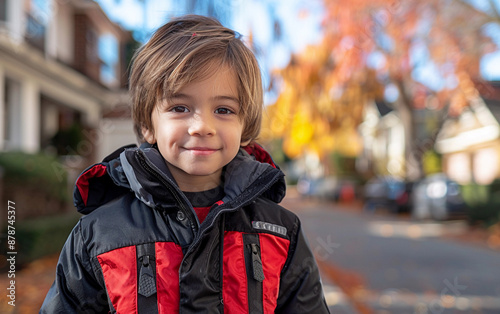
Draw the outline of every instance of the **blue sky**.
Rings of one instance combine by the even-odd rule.
[[[274,41],[272,35],[273,23],[268,12],[273,9],[275,13],[284,22],[283,37],[288,40],[274,48],[281,52],[270,62],[279,67],[286,65],[288,61],[288,55],[290,51],[296,52],[301,50],[308,44],[318,43],[321,38],[320,25],[322,11],[321,0],[289,0],[285,1],[275,0],[258,1],[232,0],[231,8],[234,13],[230,27],[236,30],[244,36],[248,36],[251,29],[255,42],[264,48]],[[149,34],[167,21],[168,17],[185,13],[176,8],[175,0],[145,0],[145,7],[140,0],[96,0],[110,17],[113,20],[119,23],[126,29],[144,29]],[[306,8],[310,12],[297,19],[298,12]],[[146,8],[146,21],[144,24],[144,8]]]
[[[269,74],[272,69],[285,67],[288,63],[292,52],[297,52],[303,49],[306,45],[319,43],[321,39],[320,24],[322,13],[322,0],[289,0],[285,1],[279,0],[251,1],[247,0],[231,0],[232,20],[228,26],[243,35],[243,39],[252,33],[253,39],[258,51],[262,51],[257,57],[263,73],[264,87],[269,85]],[[145,0],[145,6],[140,0],[96,0],[112,20],[117,22],[127,29],[146,29],[145,34],[146,38],[157,28],[166,22],[169,17],[184,14],[175,4],[176,0]],[[282,34],[282,41],[276,42],[273,36],[273,22],[269,11],[274,12],[283,23]],[[277,95],[266,93],[265,98],[266,104],[272,103]],[[307,8],[307,14],[302,14],[297,18],[299,12],[305,12]]]
[[[291,52],[297,52],[303,49],[306,45],[318,43],[321,39],[320,22],[322,18],[322,0],[289,0],[285,1],[275,0],[256,1],[242,0],[231,0],[230,5],[233,12],[232,21],[228,26],[236,30],[244,36],[248,36],[251,29],[255,44],[265,53],[258,57],[264,74],[264,84],[268,85],[268,74],[271,69],[284,67],[288,63]],[[174,0],[121,0],[97,0],[113,21],[119,22],[125,29],[145,29],[145,37],[165,22],[171,16],[183,14]],[[445,86],[451,87],[454,83],[452,79],[440,77],[438,68],[430,62],[424,62],[415,73],[413,78],[436,90],[440,89]],[[485,56],[481,63],[482,76],[488,80],[500,80],[500,50]],[[277,43],[273,37],[273,22],[271,18],[270,10],[283,21],[282,40]],[[500,26],[493,25],[487,27],[485,32],[495,40],[500,47]],[[470,0],[479,8],[487,8],[489,0]],[[417,48],[412,52],[415,58],[425,56],[426,52]],[[494,0],[499,8],[500,0]],[[298,18],[300,12],[308,12]]]
[[[500,51],[496,51],[498,52],[491,53],[487,55],[483,58],[481,66],[483,75],[485,79],[490,80],[500,80]],[[487,26],[485,30],[486,34],[492,37],[497,46],[500,47],[500,25],[494,25],[492,24]],[[498,0],[497,3],[500,3]]]

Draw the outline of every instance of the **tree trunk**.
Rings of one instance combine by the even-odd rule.
[[[415,128],[416,130],[415,114],[414,116],[412,102],[405,83],[401,78],[394,81],[399,90],[400,96],[396,102],[397,109],[404,128],[405,136],[405,178],[412,181],[420,179],[423,177],[423,169],[422,154],[415,151],[416,143],[417,142]]]

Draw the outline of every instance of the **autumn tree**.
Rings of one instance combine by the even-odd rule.
[[[459,113],[478,92],[474,84],[480,77],[480,61],[482,56],[495,50],[496,46],[484,32],[485,25],[500,21],[497,7],[491,2],[493,10],[481,11],[464,0],[432,0],[410,1],[378,0],[324,0],[325,12],[323,23],[324,39],[319,45],[307,49],[299,55],[293,57],[289,65],[277,73],[281,79],[282,93],[274,105],[270,106],[268,116],[270,123],[269,134],[283,138],[285,152],[294,157],[308,151],[315,151],[320,154],[349,147],[350,137],[361,120],[363,107],[369,101],[382,98],[384,88],[395,89],[397,97],[392,105],[398,114],[405,128],[405,140],[406,176],[412,180],[422,176],[422,154],[432,145],[441,123],[447,115]],[[433,131],[425,138],[416,138],[416,110],[432,110],[437,121]],[[426,71],[432,73],[431,82],[425,81],[420,74]]]

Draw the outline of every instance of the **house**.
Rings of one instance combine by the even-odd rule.
[[[381,101],[374,101],[365,106],[363,121],[358,128],[363,142],[363,149],[357,160],[357,171],[366,177],[370,177],[374,175],[388,175],[402,179],[415,180],[421,175],[417,158],[421,158],[423,154],[433,150],[435,136],[439,129],[442,113],[438,114],[433,110],[427,108],[435,99],[431,96],[425,96],[421,104],[412,109],[413,137],[412,150],[409,158],[407,151],[407,139],[405,127],[398,111],[394,109],[392,104]],[[436,170],[433,164],[432,171]]]
[[[132,52],[133,39],[130,33],[111,21],[96,2],[88,0],[45,1],[27,0],[0,0],[0,151],[19,150],[31,153],[50,149],[58,135],[77,126],[83,130],[79,139],[71,146],[63,143],[64,154],[83,156],[88,164],[102,157],[101,151],[112,149],[102,147],[109,137],[115,137],[116,131],[128,139],[123,142],[131,142],[135,141],[129,116],[113,117],[112,123],[124,121],[130,126],[128,132],[103,122],[103,112],[111,112],[117,107],[126,107],[129,101],[127,94],[127,68]]]
[[[423,143],[421,148],[427,150],[434,150],[441,155],[442,171],[452,179],[461,184],[467,184],[472,182],[480,184],[489,184],[494,180],[500,177],[500,82],[475,82],[475,93],[468,100],[469,105],[463,109],[459,115],[449,115],[439,129],[432,122],[431,110],[414,110],[413,114],[417,115],[416,120],[419,126],[416,130],[418,138],[424,139],[429,138],[429,133],[437,133],[436,140],[427,146],[425,140],[418,143]],[[359,127],[359,131],[363,139],[363,150],[357,161],[357,170],[367,176],[376,175],[390,175],[405,178],[405,141],[403,125],[400,118],[394,110],[386,103],[377,101],[370,104],[365,108],[364,121]]]
[[[365,106],[363,123],[361,123],[358,129],[363,142],[363,148],[356,162],[356,167],[358,172],[369,177],[374,174],[385,175],[390,175],[398,177],[404,177],[405,165],[405,146],[404,127],[401,120],[396,111],[385,102],[381,101],[373,101]]]
[[[437,137],[436,149],[443,157],[443,171],[451,178],[462,184],[474,182],[480,184],[489,184],[494,180],[500,177],[500,82],[475,82],[477,92],[469,101],[470,105],[463,110],[459,116],[448,118]]]

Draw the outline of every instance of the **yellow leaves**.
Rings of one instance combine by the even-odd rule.
[[[283,149],[289,158],[299,157],[305,153],[313,153],[319,156],[324,156],[336,150],[350,156],[359,152],[359,139],[352,136],[361,120],[362,109],[367,98],[366,94],[374,88],[362,82],[368,80],[371,76],[361,73],[356,75],[357,80],[344,84],[339,83],[338,77],[329,72],[321,72],[318,67],[313,61],[317,58],[323,61],[327,59],[324,52],[315,52],[310,49],[300,58],[295,58],[294,63],[289,65],[283,72],[284,81],[281,94],[273,105],[267,107],[264,119],[261,138],[266,141],[275,138],[283,138]]]
[[[305,153],[313,153],[320,157],[336,151],[346,156],[355,156],[359,154],[362,148],[361,140],[355,129],[338,129],[333,132],[323,133],[319,132],[323,123],[313,124],[305,124],[306,123],[300,125],[303,133],[301,135],[299,129],[291,131],[291,136],[284,136],[283,149],[286,155],[291,158],[295,158],[299,157]]]
[[[335,150],[337,141],[336,142],[336,137],[334,133],[325,133],[321,134],[318,134],[318,136],[316,140],[311,143],[310,148],[311,150],[319,156],[321,156],[327,153],[331,152]]]
[[[283,150],[288,157],[293,159],[297,158],[301,156],[303,152],[303,147],[298,145],[290,138],[285,138],[283,142]]]
[[[337,141],[336,150],[340,153],[345,156],[353,157],[358,155],[362,149],[362,142],[360,136],[355,129],[340,129],[337,135]]]
[[[306,102],[296,102],[291,106],[282,104],[283,98],[276,103],[275,105],[269,106],[264,121],[264,126],[262,136],[264,140],[270,140],[274,138],[283,138],[283,150],[288,157],[293,158],[299,157],[306,153],[313,153],[319,156],[324,156],[334,151],[338,151],[347,156],[353,156],[359,153],[361,146],[361,141],[356,132],[356,124],[353,119],[344,118],[344,120],[334,123],[328,119],[326,115],[320,113],[314,108],[307,108],[311,105]],[[281,110],[285,107],[293,110],[286,113]],[[333,108],[332,103],[329,104]]]
[[[291,125],[290,131],[290,135],[293,142],[297,143],[299,145],[304,145],[310,142],[314,135],[314,128],[311,124],[312,119],[311,121],[310,117],[303,112],[298,112],[293,118]]]

